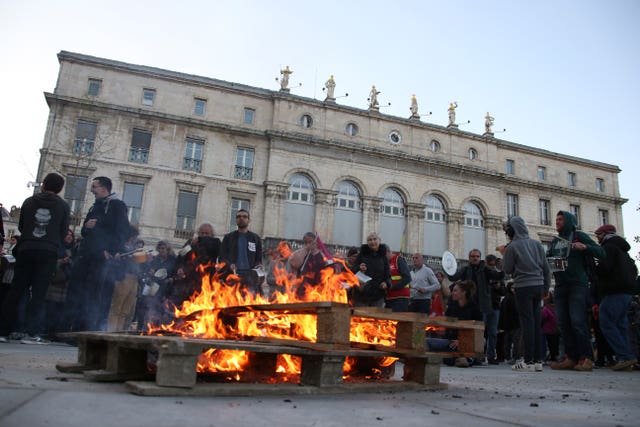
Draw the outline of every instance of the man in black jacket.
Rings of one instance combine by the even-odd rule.
[[[241,209],[236,212],[236,218],[237,230],[226,234],[223,239],[220,250],[220,258],[225,264],[225,268],[230,271],[239,276],[243,285],[254,295],[261,292],[258,288],[258,284],[253,281],[251,275],[251,269],[262,268],[262,245],[260,236],[253,232],[249,231],[250,215],[248,211]]]
[[[610,368],[613,370],[630,370],[637,361],[630,347],[629,338],[629,324],[627,313],[632,299],[637,271],[627,252],[630,250],[630,246],[626,240],[616,234],[616,229],[613,225],[605,224],[595,231],[597,240],[606,252],[606,257],[600,259],[596,271],[598,278],[598,291],[602,297],[599,308],[600,327],[616,357],[617,363]]]
[[[56,173],[50,173],[43,179],[42,192],[26,199],[21,208],[18,228],[21,233],[21,240],[16,252],[15,275],[11,287],[2,307],[2,323],[0,336],[13,331],[13,323],[16,318],[16,309],[21,298],[31,287],[31,297],[27,305],[26,322],[26,337],[21,341],[26,344],[44,344],[48,342],[42,337],[45,330],[45,297],[57,265],[58,252],[62,246],[64,237],[68,231],[70,210],[67,203],[58,196],[64,185],[64,178]]]
[[[95,197],[95,202],[86,215],[81,231],[82,239],[78,252],[78,257],[73,269],[68,292],[65,319],[65,327],[71,330],[107,330],[107,323],[115,282],[122,278],[114,276],[115,271],[110,271],[111,259],[118,253],[126,253],[125,244],[128,238],[130,229],[125,203],[112,191],[112,182],[108,177],[100,176],[92,180],[91,191]]]

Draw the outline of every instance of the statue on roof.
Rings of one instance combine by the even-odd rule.
[[[458,106],[457,102],[453,101],[455,102],[450,103],[448,110],[449,126],[456,126],[455,119],[456,121],[456,115],[455,110]]]
[[[335,101],[334,90],[335,92],[336,83],[335,83],[333,75],[332,74],[328,80],[327,80],[325,84],[325,88],[327,92],[327,97],[326,95],[325,101]]]
[[[293,72],[294,71],[290,70],[289,66],[286,66],[285,69],[280,70],[280,76],[281,76],[279,81],[281,86],[281,90],[284,91],[288,91],[289,77]]]

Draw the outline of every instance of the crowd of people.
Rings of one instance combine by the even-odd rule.
[[[321,281],[323,269],[349,269],[360,282],[346,290],[350,305],[357,307],[384,307],[394,312],[412,312],[484,322],[485,342],[484,357],[470,358],[459,354],[455,330],[428,332],[425,343],[430,350],[452,352],[446,363],[460,367],[507,362],[518,372],[540,372],[545,364],[554,369],[585,371],[607,366],[620,371],[638,368],[640,317],[637,268],[628,253],[631,248],[611,224],[602,225],[594,232],[597,242],[577,229],[575,215],[561,210],[556,217],[557,235],[547,250],[529,234],[523,218],[514,215],[503,226],[510,243],[495,248],[501,257],[471,249],[467,262],[454,272],[428,267],[421,253],[412,254],[410,262],[382,242],[377,232],[369,233],[363,246],[351,248],[338,263],[315,232],[302,235],[302,247],[293,252],[285,243],[263,252],[261,236],[249,230],[250,212],[240,208],[235,215],[237,229],[218,239],[211,223],[200,224],[195,235],[176,250],[165,240],[158,241],[153,250],[146,249],[137,229],[128,222],[126,205],[113,192],[110,178],[95,177],[90,188],[96,199],[84,219],[78,236],[69,228],[70,214],[68,204],[58,196],[64,185],[64,177],[51,172],[43,181],[40,193],[24,200],[19,221],[20,236],[14,235],[2,258],[1,280],[0,340],[17,339],[29,344],[44,344],[68,331],[144,331],[171,321],[175,309],[200,289],[203,274],[215,274],[226,283],[239,284],[248,295],[270,297],[285,290],[277,269],[297,278],[295,294],[300,297]]]

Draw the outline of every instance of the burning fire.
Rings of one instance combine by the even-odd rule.
[[[348,304],[347,289],[359,285],[359,281],[340,259],[336,260],[322,269],[319,282],[308,284],[309,277],[299,277],[287,271],[283,262],[276,259],[274,269],[275,281],[279,289],[267,298],[259,294],[254,295],[240,284],[240,278],[235,275],[228,275],[225,280],[219,273],[205,274],[208,266],[204,266],[200,271],[202,277],[201,290],[193,295],[179,307],[174,308],[175,321],[155,328],[149,325],[149,334],[162,335],[167,334],[198,338],[248,340],[252,337],[264,337],[315,342],[317,337],[316,316],[312,314],[294,314],[281,311],[237,310],[230,316],[228,308],[252,305],[281,304],[328,301]],[[197,372],[220,375],[230,381],[241,381],[250,367],[251,354],[244,351],[211,349],[205,352],[199,358]],[[350,328],[350,342],[395,346],[395,322],[352,317]],[[278,355],[276,373],[278,382],[293,381],[300,372],[301,361],[299,357],[283,354]],[[374,371],[390,367],[397,358],[382,358]],[[355,359],[347,358],[343,372],[347,375],[354,370]],[[292,252],[283,241],[278,248],[280,254],[287,256]],[[277,381],[271,377],[268,382]]]

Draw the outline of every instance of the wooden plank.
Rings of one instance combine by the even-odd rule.
[[[361,383],[343,383],[330,386],[319,387],[288,383],[280,384],[232,383],[198,383],[192,388],[181,388],[160,386],[150,381],[130,381],[125,384],[131,393],[142,396],[186,397],[193,396],[219,396],[223,397],[242,396],[248,397],[257,396],[310,395],[368,393],[422,391],[446,390],[448,385],[444,383],[430,384],[424,384],[408,381],[381,381]]]

